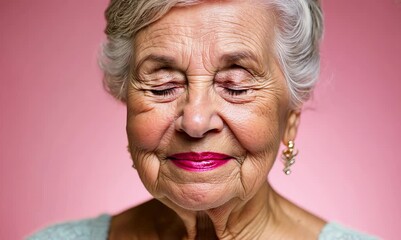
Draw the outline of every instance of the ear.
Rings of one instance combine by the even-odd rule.
[[[289,141],[294,141],[296,137],[300,121],[301,111],[299,110],[291,110],[288,115],[287,120],[286,126],[284,131],[283,140],[282,138],[283,144],[287,145]]]

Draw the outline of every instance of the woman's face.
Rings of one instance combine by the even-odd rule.
[[[285,80],[273,57],[274,19],[266,10],[247,1],[238,1],[238,3],[207,3],[185,8],[175,8],[160,20],[140,32],[134,42],[133,79],[128,88],[127,113],[127,131],[130,150],[139,174],[145,186],[154,197],[190,210],[204,210],[220,206],[233,199],[246,200],[253,196],[266,181],[266,177],[275,159],[281,140],[291,127],[287,122],[291,118],[288,109],[289,101]]]

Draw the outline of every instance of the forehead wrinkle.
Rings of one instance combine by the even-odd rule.
[[[137,47],[141,47],[145,46],[145,48],[149,47],[160,46],[167,45],[165,46],[170,46],[183,45],[185,46],[189,37],[186,34],[181,32],[176,29],[172,28],[158,28],[138,33],[138,37],[135,41]],[[145,36],[142,39],[141,36]],[[173,44],[170,43],[172,42]]]
[[[253,16],[249,18],[255,21],[250,22],[249,20],[244,19],[239,22],[237,18],[232,21],[224,19],[222,21],[222,26],[228,26],[226,27],[222,27],[220,31],[219,30],[219,35],[223,35],[226,34],[230,35],[234,35],[234,38],[244,40],[260,47],[264,47],[269,45],[269,42],[272,42],[275,33],[274,28],[274,21],[268,21],[265,16],[257,17],[261,14],[255,14],[254,18]],[[239,16],[243,18],[245,16]]]
[[[150,28],[146,29],[138,34],[138,36],[135,40],[135,48],[134,63],[137,69],[144,63],[147,61],[150,61],[168,64],[178,65],[179,62],[185,60],[180,58],[180,55],[177,55],[177,52],[185,52],[187,47],[191,41],[185,34],[179,31],[174,32],[174,28],[167,27],[167,24],[162,24],[162,27],[158,27]]]
[[[192,51],[189,58],[189,62],[188,66],[186,70],[187,74],[188,77],[193,76],[207,77],[215,75],[214,74],[214,69],[212,65],[209,63],[211,63],[210,59],[210,55],[208,54],[210,51],[201,50],[200,54],[194,54],[194,51]]]
[[[157,45],[158,51],[167,51],[173,53],[179,52],[184,61],[188,63],[187,70],[193,61],[194,50],[202,52],[196,56],[198,63],[194,65],[199,69],[202,61],[202,70],[208,69],[211,73],[215,67],[216,68],[214,59],[218,59],[219,53],[228,48],[246,48],[254,51],[265,62],[257,61],[264,66],[269,56],[268,50],[269,41],[269,37],[267,33],[270,29],[268,24],[266,24],[266,19],[271,18],[270,14],[257,10],[256,14],[254,7],[249,6],[249,11],[248,8],[232,11],[231,7],[220,14],[214,14],[214,11],[209,11],[205,14],[201,14],[202,18],[198,15],[193,18],[180,18],[180,11],[173,15],[174,10],[169,12],[166,16],[143,30],[141,45],[142,45],[142,50],[153,51]],[[198,44],[202,45],[195,49]],[[179,11],[181,9],[175,8]]]
[[[154,37],[149,36],[161,31],[160,35],[165,35],[182,36],[191,38],[195,39],[200,38],[204,35],[204,30],[210,29],[210,24],[208,20],[203,18],[199,19],[199,17],[195,16],[189,20],[186,18],[181,18],[179,13],[173,14],[174,12],[178,10],[178,13],[181,9],[179,8],[174,8],[169,13],[158,21],[150,25],[140,32],[147,32],[146,36],[148,40]]]
[[[244,45],[254,46],[259,52],[268,54],[274,49],[270,49],[273,47],[275,36],[275,30],[276,22],[274,12],[263,4],[256,0],[255,4],[259,5],[259,8],[255,10],[255,5],[240,9],[232,16],[229,15],[228,18],[222,19],[220,20],[231,27],[227,28],[223,28],[221,32],[223,34],[235,34],[234,39],[244,41]]]
[[[255,31],[251,32],[249,31],[249,27],[247,28],[244,27],[244,31],[235,31],[234,33],[234,30],[224,31],[219,32],[218,37],[223,39],[221,41],[225,41],[226,38],[229,41],[233,41],[233,40],[248,46],[250,47],[252,46],[256,48],[259,48],[259,50],[266,50],[269,46],[269,39],[267,34],[262,32],[256,32],[254,27],[253,30]]]
[[[254,55],[257,61],[253,61],[258,65],[259,68],[266,66],[270,61],[270,57],[273,56],[271,47],[272,47],[274,31],[273,27],[274,23],[272,21],[272,25],[258,21],[253,24],[251,28],[247,26],[247,22],[242,22],[246,19],[232,21],[224,19],[222,22],[224,23],[220,29],[215,36],[218,40],[214,41],[215,48],[224,54],[229,49],[245,49],[248,51],[255,53]],[[256,19],[260,20],[257,16]],[[245,16],[239,16],[243,18]]]

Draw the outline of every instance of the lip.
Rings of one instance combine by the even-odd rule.
[[[178,153],[170,156],[167,158],[173,162],[176,166],[185,170],[195,172],[209,171],[217,168],[225,164],[234,157],[228,155],[219,153],[211,152],[187,152],[185,153]]]

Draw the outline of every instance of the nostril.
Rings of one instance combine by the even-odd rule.
[[[213,114],[210,121],[211,121],[210,126],[211,124],[211,130],[215,131],[216,132],[221,132],[224,127],[224,122],[222,118],[216,113],[217,114]]]
[[[181,130],[188,134],[190,136],[194,138],[200,138],[204,136],[204,135],[208,130],[208,128],[207,124],[208,120],[198,114],[189,117],[187,113],[186,117],[184,114],[183,119],[181,126]]]
[[[223,128],[224,125],[222,119],[216,114],[210,114],[206,116],[198,114],[192,115],[187,114],[186,116],[185,114],[176,119],[175,126],[176,131],[183,132],[189,136],[193,138],[203,138],[207,133],[212,132],[220,132]]]

